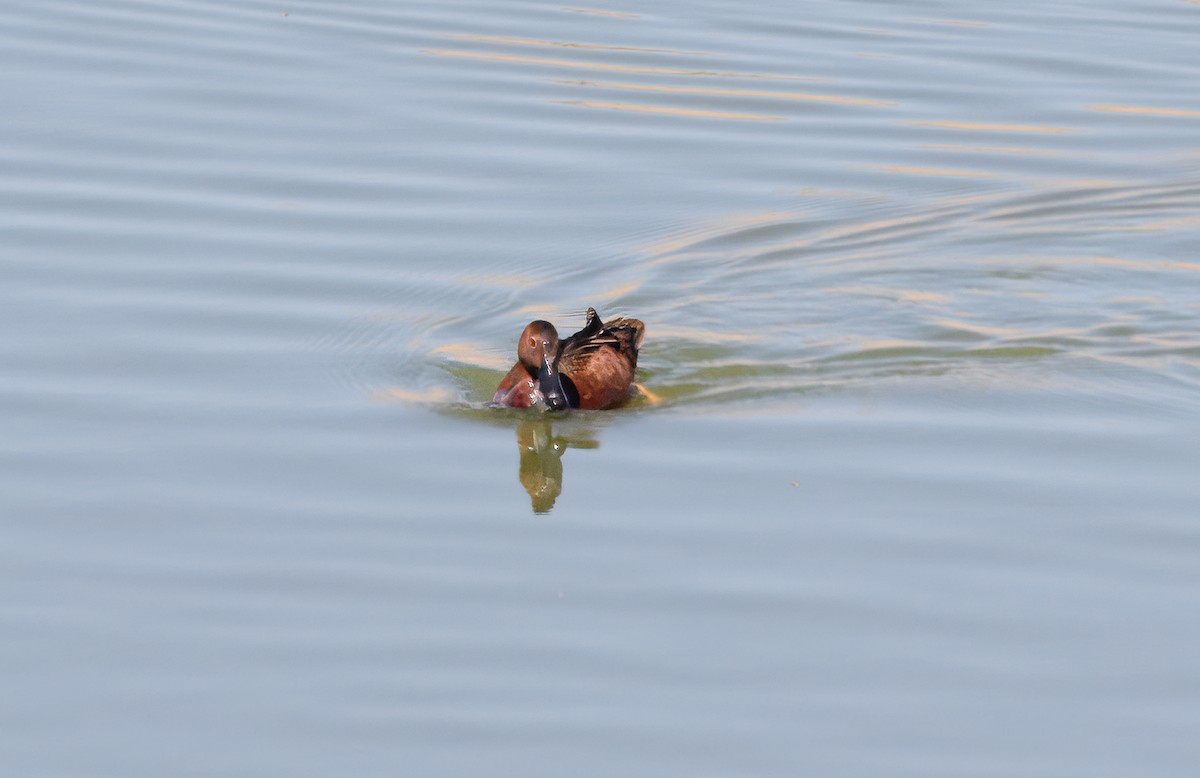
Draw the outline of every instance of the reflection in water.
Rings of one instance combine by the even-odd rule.
[[[610,89],[681,94],[745,97],[758,97],[770,99],[822,102],[862,106],[895,106],[897,102],[823,94],[743,89],[675,86],[658,84],[635,84],[599,81],[557,79],[555,83],[580,86],[586,86]]]
[[[588,8],[565,8],[562,10],[574,13],[587,14],[618,18],[641,18],[641,14]]]
[[[911,125],[941,128],[1001,132],[1030,133],[1069,133],[1074,132],[1075,128],[1063,127],[1027,125],[1019,124],[991,123],[958,121],[911,121]]]
[[[763,79],[805,81],[828,81],[826,78],[812,76],[716,71],[627,65],[590,61],[579,61],[496,54],[469,51],[424,49],[420,52],[425,55],[444,57],[452,57],[568,68],[585,69],[631,73],[751,79]]]
[[[572,42],[530,39],[524,38],[488,35],[464,34],[448,34],[444,37],[457,39],[516,45],[536,46],[626,52],[656,53],[695,56],[709,56],[704,52],[678,50],[676,49],[652,48],[633,46],[618,46]]]
[[[992,153],[1034,155],[1048,155],[1056,153],[1048,150],[1019,147],[977,146],[971,146],[959,144],[921,144],[921,148],[940,150],[962,151],[980,153]]]
[[[920,175],[978,178],[988,178],[993,177],[997,174],[981,171],[963,170],[895,165],[882,165],[875,168],[888,172],[905,173]]]
[[[1104,105],[1090,104],[1083,107],[1088,110],[1118,113],[1133,113],[1151,115],[1181,117],[1200,117],[1200,111],[1168,108],[1161,108],[1138,106]]]
[[[579,448],[599,448],[594,436],[594,429],[571,424],[566,420],[559,422],[559,435],[555,434],[553,421],[543,418],[521,420],[516,429],[517,442],[520,454],[519,471],[519,480],[529,495],[533,512],[543,514],[550,512],[562,490],[563,470],[562,457],[568,447]]]
[[[782,121],[783,117],[768,115],[763,115],[696,109],[690,109],[622,103],[570,100],[572,101],[551,101],[560,104],[623,111],[629,111],[645,113],[670,114],[677,116],[731,119],[751,121]]]

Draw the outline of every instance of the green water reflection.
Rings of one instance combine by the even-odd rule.
[[[576,419],[553,420],[544,417],[520,421],[516,427],[516,437],[519,454],[519,481],[530,497],[532,511],[538,514],[547,514],[552,510],[563,489],[563,458],[568,448],[594,449],[599,447],[596,423],[589,419],[582,422]]]

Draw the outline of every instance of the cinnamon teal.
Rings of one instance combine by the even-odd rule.
[[[560,340],[553,324],[543,320],[532,321],[522,332],[518,345],[518,361],[499,384],[493,399],[494,405],[523,408],[543,405],[552,410],[575,408],[589,410],[609,409],[623,403],[630,395],[637,362],[638,350],[644,337],[644,323],[637,319],[617,318],[605,324],[593,308],[588,308],[586,326],[565,340]]]

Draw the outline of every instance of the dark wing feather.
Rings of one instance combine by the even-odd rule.
[[[616,407],[628,398],[636,369],[638,351],[644,335],[644,325],[640,320],[619,318],[604,324],[594,310],[589,308],[587,321],[583,329],[561,342],[557,363],[559,374],[571,408],[602,409]]]
[[[644,325],[640,320],[620,318],[594,328],[593,323],[600,324],[598,316],[590,320],[585,328],[563,342],[559,360],[560,369],[567,373],[580,369],[585,362],[602,349],[612,349],[627,360],[632,368],[636,367],[638,350],[644,335]]]
[[[603,323],[594,308],[590,307],[587,310],[587,318],[584,327],[561,342],[559,350],[560,356],[572,350],[596,335],[603,329]]]

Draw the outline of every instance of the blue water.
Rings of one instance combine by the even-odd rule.
[[[0,414],[0,773],[23,776],[304,775],[1191,776],[1197,763],[1200,447],[1200,4],[1178,0],[1083,3],[614,3],[598,7],[506,2],[14,2],[0,6]],[[544,317],[573,332],[588,306],[646,321],[637,399],[618,412],[547,417],[486,408],[525,322]]]

